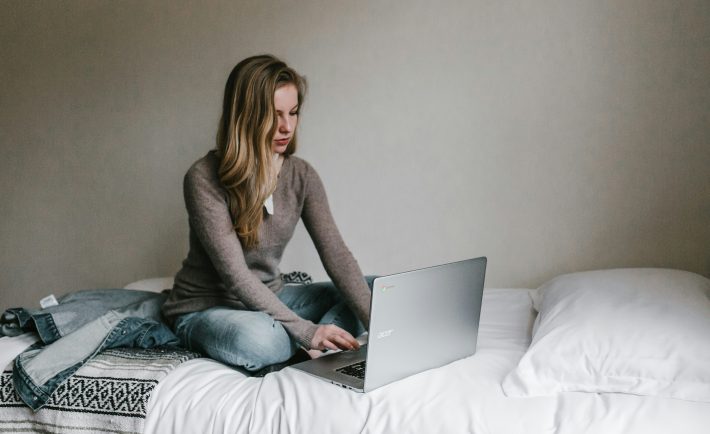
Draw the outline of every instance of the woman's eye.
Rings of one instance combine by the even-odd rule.
[[[290,115],[292,116],[296,116],[300,113],[297,111],[293,112],[290,112]]]

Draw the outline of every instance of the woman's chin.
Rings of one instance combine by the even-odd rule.
[[[275,144],[272,147],[272,149],[274,153],[283,154],[286,150],[288,148],[288,144],[283,145]]]

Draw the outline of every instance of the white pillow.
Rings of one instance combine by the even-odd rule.
[[[677,270],[649,269],[619,269],[584,272],[559,276],[540,287],[534,297],[534,305],[538,312],[531,345],[516,367],[504,380],[502,386],[507,396],[543,396],[565,391],[596,392],[612,392],[669,397],[693,401],[710,402],[710,280],[697,274]]]
[[[172,289],[174,281],[174,277],[159,277],[157,278],[150,278],[137,281],[127,284],[123,289],[128,289],[148,291],[155,292],[161,292],[166,289]]]

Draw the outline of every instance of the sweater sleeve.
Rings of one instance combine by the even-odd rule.
[[[199,170],[190,170],[184,178],[184,196],[190,224],[225,286],[249,309],[266,313],[276,320],[282,323],[286,330],[308,349],[318,325],[300,317],[293,312],[263,283],[248,268],[242,246],[234,230],[224,192],[212,175]]]
[[[314,243],[322,263],[329,277],[342,292],[348,304],[367,329],[369,329],[369,314],[371,293],[357,262],[345,243],[336,225],[329,206],[325,190],[322,181],[314,169],[309,164],[306,177],[307,182],[302,217],[305,226]]]

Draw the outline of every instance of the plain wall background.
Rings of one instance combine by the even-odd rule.
[[[557,274],[606,267],[649,266],[675,267],[710,276],[710,4],[706,0],[554,1],[284,1],[262,0],[211,2],[141,1],[21,1],[0,2],[0,306],[35,306],[42,296],[93,287],[119,287],[136,279],[175,274],[186,252],[188,228],[182,197],[182,176],[191,163],[213,147],[224,82],[235,62],[257,53],[275,53],[309,78],[310,88],[301,118],[299,155],[314,164],[324,181],[340,231],[366,274],[383,274],[481,255],[489,256],[487,287],[535,287]],[[289,247],[282,270],[306,270],[321,279],[326,277],[305,231],[301,227]]]

